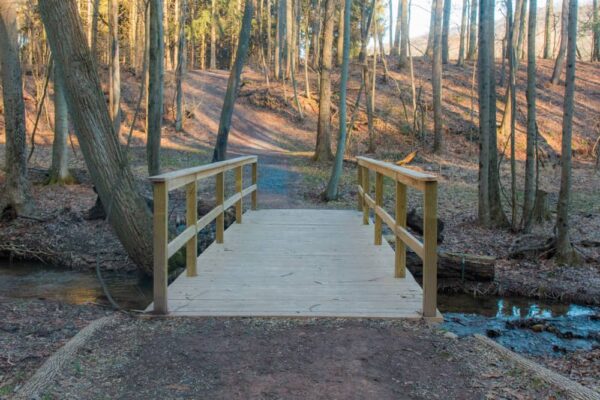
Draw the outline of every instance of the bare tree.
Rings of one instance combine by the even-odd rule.
[[[459,52],[457,64],[459,66],[464,66],[465,56],[465,51],[467,28],[467,23],[469,4],[469,0],[463,0],[461,19],[460,34]]]
[[[477,34],[478,4],[478,0],[471,0],[470,21],[468,50],[467,53],[467,60],[475,60],[476,51],[477,47]]]
[[[565,97],[563,109],[563,125],[561,159],[561,179],[558,204],[557,207],[557,216],[556,229],[557,233],[556,248],[557,252],[556,255],[559,262],[569,264],[578,262],[578,257],[571,243],[569,231],[570,226],[569,221],[569,210],[571,186],[571,154],[572,128],[574,104],[575,79],[576,71],[576,50],[578,7],[578,0],[569,0],[568,34],[567,63],[565,90]]]
[[[547,0],[546,2],[544,34],[544,38],[543,59],[550,59],[552,56],[552,25],[554,18],[554,9],[553,11],[554,4],[554,0]]]
[[[325,161],[333,159],[333,154],[331,150],[331,82],[332,54],[334,27],[335,0],[325,0],[325,7],[323,37],[323,42],[321,58],[319,108],[316,144],[314,158],[317,161]]]
[[[39,5],[40,12],[47,34],[48,40],[57,66],[62,73],[68,107],[88,170],[102,202],[110,208],[109,221],[132,260],[145,272],[152,274],[152,232],[151,215],[145,200],[138,190],[126,157],[117,139],[102,91],[94,62],[88,48],[76,5],[75,0],[40,0]]]
[[[217,4],[216,0],[211,0],[211,16],[210,39],[210,46],[211,44],[210,53],[210,69],[216,69],[216,60],[217,36],[216,32],[217,18]]]
[[[108,3],[109,14],[108,12],[109,26],[109,107],[111,118],[113,122],[114,130],[118,136],[121,124],[120,100],[121,88],[120,69],[119,26],[119,7],[118,0],[109,0]]]
[[[591,61],[600,61],[600,12],[598,2],[598,0],[593,0],[592,20],[593,26],[592,30],[593,34],[593,45]]]
[[[559,51],[555,63],[551,79],[551,83],[555,85],[558,84],[563,68],[567,49],[568,35],[568,26],[569,0],[563,0],[563,3],[561,13],[561,27],[560,42]]]
[[[239,38],[235,61],[229,77],[227,88],[221,113],[216,143],[213,154],[213,162],[226,160],[228,137],[231,126],[231,122],[238,90],[240,85],[242,71],[248,53],[254,10],[253,1],[246,1]]]
[[[4,112],[4,119],[6,139],[6,152],[5,157],[6,180],[2,198],[0,202],[0,215],[6,207],[10,207],[18,214],[27,213],[31,208],[31,204],[27,174],[25,107],[23,97],[23,87],[18,45],[17,4],[12,0],[0,0],[0,74],[2,85]]]
[[[433,53],[432,78],[433,105],[434,117],[434,144],[433,146],[434,152],[439,153],[442,151],[443,142],[442,87],[442,40],[442,23],[444,0],[435,0],[436,2],[434,26],[433,27],[434,36]]]
[[[68,110],[64,93],[64,84],[62,81],[62,75],[56,66],[54,68],[54,113],[55,117],[54,126],[54,137],[52,151],[52,163],[50,168],[49,179],[49,184],[66,184],[73,183],[73,179],[68,168],[68,154],[67,150],[68,128],[69,123],[68,116]]]
[[[451,4],[451,0],[444,0],[443,9],[442,39],[441,43],[442,49],[442,63],[447,65],[449,58],[449,32],[450,24]]]
[[[399,66],[403,67],[407,64],[408,52],[409,29],[408,16],[409,18],[408,4],[408,0],[399,0],[399,6],[401,10],[401,14],[400,29],[401,30],[400,45]]]
[[[163,34],[163,0],[149,0],[149,35],[148,42],[149,56],[147,106],[146,128],[147,140],[147,154],[148,170],[150,175],[155,175],[160,173],[160,162],[161,136],[163,105],[164,79],[164,60],[165,58]]]
[[[182,82],[185,71],[186,56],[185,54],[186,44],[185,23],[187,12],[187,0],[179,0],[178,21],[178,52],[176,72],[176,110],[175,129],[179,132],[183,130],[184,115],[184,107]]]

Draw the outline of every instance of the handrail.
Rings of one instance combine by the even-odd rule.
[[[216,243],[224,243],[224,213],[230,206],[235,206],[236,216],[236,223],[242,223],[243,205],[243,198],[251,194],[251,209],[255,210],[257,206],[257,170],[258,156],[243,156],[237,158],[196,167],[184,169],[150,177],[149,181],[153,184],[154,204],[154,312],[158,314],[168,314],[167,298],[168,276],[168,260],[185,245],[186,249],[186,270],[188,276],[197,276],[197,240],[198,232],[216,219]],[[186,229],[169,242],[168,237],[168,193],[185,185],[186,195]],[[204,216],[198,219],[197,212],[197,181],[216,175],[216,206]],[[225,173],[232,170],[235,174],[235,193],[228,199],[224,199]],[[243,169],[244,165],[251,165],[252,171],[252,185],[243,189]]]
[[[394,233],[396,237],[395,262],[395,277],[404,278],[406,274],[406,246],[410,247],[423,261],[423,318],[436,318],[437,312],[437,176],[424,173],[365,157],[357,157],[358,163],[358,209],[363,212],[363,224],[368,225],[370,210],[373,209],[375,216],[375,245],[382,245],[382,223],[386,224]],[[422,242],[406,229],[407,205],[407,186],[418,190],[424,193],[423,241]],[[383,207],[384,176],[390,178],[396,182],[396,203],[395,218],[390,215]],[[370,171],[374,171],[376,176],[375,189],[375,198],[370,196]]]

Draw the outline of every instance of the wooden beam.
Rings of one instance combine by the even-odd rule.
[[[221,172],[216,175],[216,204],[222,208],[221,212],[217,215],[216,220],[216,242],[220,244],[224,242],[224,214],[225,210],[224,203],[224,172]]]
[[[378,172],[376,173],[375,198],[375,209],[380,208],[383,203],[383,183],[384,175]],[[374,242],[375,245],[382,245],[382,219],[379,213],[375,213]]]
[[[193,236],[186,242],[186,267],[187,275],[191,277],[197,276],[197,246],[198,242],[197,217],[197,181],[195,180],[187,185],[186,186],[186,219],[187,229],[191,229],[193,232]]]
[[[407,194],[406,185],[400,182],[396,182],[395,225],[406,230],[407,204]],[[395,278],[404,278],[406,275],[406,245],[401,239],[396,230],[395,231],[396,236],[395,251]]]
[[[167,294],[168,266],[168,204],[168,194],[166,182],[158,182],[153,185],[154,197],[154,204],[153,225],[154,229],[153,242],[153,261],[154,263],[153,268],[154,286],[153,290],[154,300],[154,312],[158,314],[168,314]]]
[[[431,181],[426,183],[424,197],[424,228],[423,243],[424,247],[423,264],[423,317],[435,317],[437,313],[437,216],[437,182]]]
[[[243,205],[243,197],[242,193],[243,189],[243,166],[239,166],[235,168],[235,187],[236,191],[240,196],[239,200],[235,203],[236,213],[236,223],[242,223]]]

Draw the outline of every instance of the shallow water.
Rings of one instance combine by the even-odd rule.
[[[600,346],[600,308],[582,305],[541,302],[533,299],[521,298],[481,297],[477,298],[467,295],[440,295],[438,307],[444,315],[444,323],[442,327],[461,336],[477,333],[489,336],[503,345],[518,352],[536,354],[560,354],[566,351],[587,350]],[[532,329],[534,325],[543,331],[537,333]]]
[[[83,272],[32,262],[16,262],[11,265],[7,262],[0,260],[0,296],[15,298],[32,298],[47,299],[67,302],[73,304],[95,303],[108,304],[100,283],[95,272]],[[152,287],[151,280],[146,277],[141,277],[136,273],[103,272],[102,275],[111,295],[120,306],[126,309],[145,309],[152,300]]]

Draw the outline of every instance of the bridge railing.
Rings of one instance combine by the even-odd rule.
[[[382,245],[382,223],[386,224],[394,233],[396,238],[395,261],[395,277],[400,278],[405,277],[406,261],[406,246],[410,247],[423,261],[423,317],[436,317],[437,305],[437,177],[384,162],[364,157],[358,157],[358,209],[363,211],[363,224],[368,225],[371,208],[375,213],[374,238],[375,245]],[[406,229],[407,207],[407,187],[416,189],[424,193],[423,240],[422,242]],[[384,183],[384,177],[391,178],[395,183],[395,217],[391,216],[383,207]],[[375,172],[375,198],[371,197],[370,172]]]
[[[198,232],[216,219],[216,243],[223,243],[224,237],[224,213],[230,206],[235,206],[236,223],[242,223],[243,204],[242,200],[246,195],[251,195],[251,209],[257,209],[257,156],[244,156],[233,159],[201,166],[171,172],[149,178],[153,185],[154,199],[154,214],[153,219],[154,235],[153,251],[154,261],[153,271],[154,279],[154,312],[160,314],[168,313],[167,295],[168,279],[168,259],[185,245],[186,249],[186,270],[188,276],[197,276],[197,242]],[[186,195],[186,229],[169,242],[168,236],[169,192],[185,186]],[[197,210],[197,181],[216,176],[216,206],[205,215],[198,219]],[[225,200],[225,173],[233,169],[235,176],[235,193]],[[251,165],[252,171],[252,185],[243,189],[243,168],[247,165]]]

